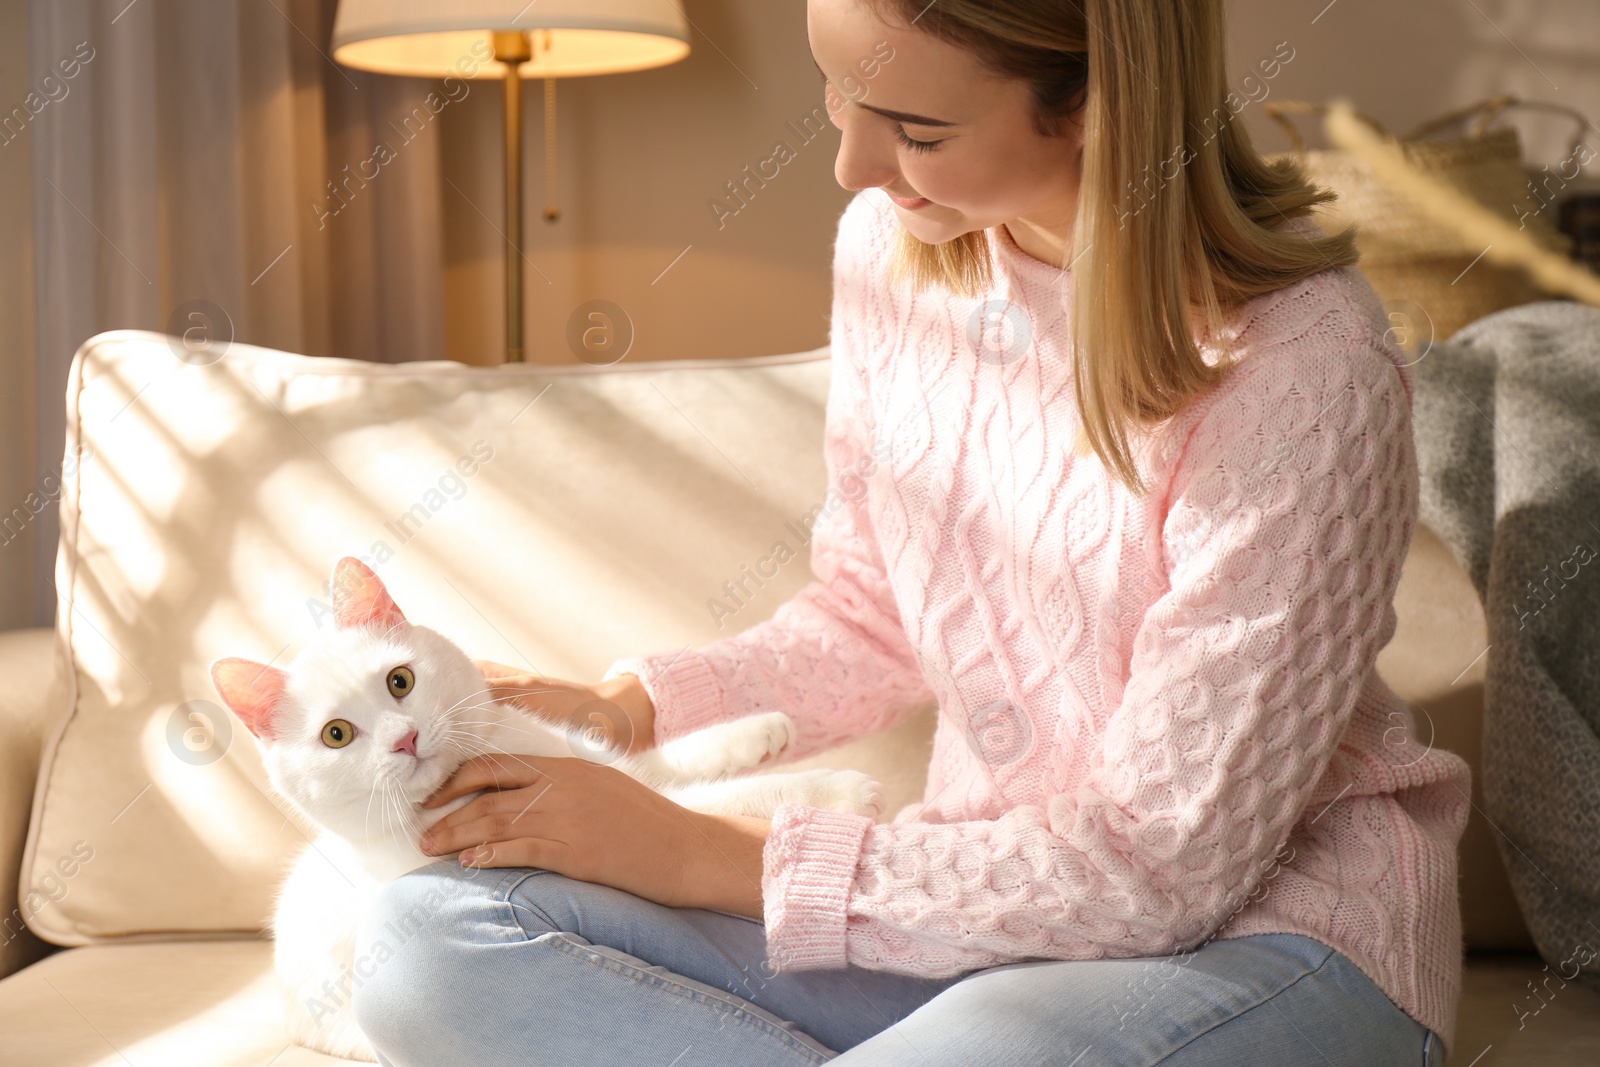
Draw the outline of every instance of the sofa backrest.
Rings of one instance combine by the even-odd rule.
[[[161,334],[122,330],[92,337],[76,354],[69,379],[67,454],[78,457],[63,480],[57,632],[63,714],[45,751],[22,870],[22,886],[62,882],[61,897],[32,918],[39,935],[65,945],[115,938],[258,931],[270,914],[273,886],[311,830],[273,802],[253,738],[219,703],[207,671],[213,658],[233,654],[282,665],[328,620],[325,584],[332,563],[343,554],[367,558],[410,618],[448,634],[470,654],[573,680],[596,681],[614,657],[704,643],[765,617],[811,578],[802,531],[825,494],[821,428],[830,367],[827,349],[747,360],[562,367],[527,365],[478,368],[444,360],[396,365],[306,357],[234,343],[214,363],[184,361]],[[742,577],[784,540],[796,555],[757,589]],[[731,579],[752,592],[732,614],[711,611]]]
[[[20,878],[23,894],[48,886],[49,905],[29,912],[29,924],[43,938],[67,946],[107,940],[251,935],[265,926],[275,885],[312,830],[273,802],[253,739],[218,703],[206,668],[220,655],[284,664],[327,618],[326,576],[343,554],[368,558],[409,617],[451,636],[471,654],[571,680],[595,681],[614,657],[706,643],[761,621],[812,578],[804,529],[826,494],[821,432],[830,366],[828,349],[744,360],[642,363],[609,367],[470,366],[444,361],[392,365],[300,356],[235,343],[212,363],[177,358],[167,336],[119,330],[90,338],[75,355],[69,382],[56,647],[59,713],[42,761]],[[1432,533],[1420,527],[1397,594],[1398,633],[1378,661],[1389,684],[1423,711],[1419,728],[1478,767],[1484,616],[1465,574]],[[1474,811],[1462,853],[1463,920],[1469,947],[1508,948],[1530,945],[1482,814]],[[886,782],[890,812],[921,796],[933,724],[932,708],[890,732],[804,762],[860,768]],[[776,573],[755,567],[783,541],[790,551]]]

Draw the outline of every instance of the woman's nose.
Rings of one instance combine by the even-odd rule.
[[[866,129],[864,123],[856,121],[860,116],[840,116],[842,135],[835,166],[836,181],[842,188],[852,191],[895,184],[900,176],[895,152],[888,139]]]

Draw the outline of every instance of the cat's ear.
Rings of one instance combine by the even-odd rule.
[[[335,622],[339,629],[371,626],[386,631],[407,621],[393,600],[379,577],[361,561],[353,557],[344,557],[335,564],[330,581]]]
[[[225,703],[256,737],[269,740],[275,737],[276,713],[287,683],[287,674],[280,669],[245,659],[232,657],[215,660],[211,666],[211,676],[215,687]]]

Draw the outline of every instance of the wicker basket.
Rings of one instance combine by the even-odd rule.
[[[1354,222],[1361,256],[1359,266],[1394,319],[1403,316],[1402,344],[1409,348],[1447,337],[1471,321],[1500,309],[1554,297],[1521,271],[1482,260],[1484,245],[1420,212],[1414,203],[1375,176],[1365,162],[1337,149],[1307,149],[1290,115],[1325,114],[1328,106],[1296,101],[1271,101],[1263,109],[1284,127],[1310,181],[1338,193],[1337,199],[1320,207],[1315,220],[1329,233]],[[1520,141],[1515,128],[1486,128],[1508,106],[1548,107],[1574,116],[1581,124],[1572,144],[1575,153],[1586,124],[1582,115],[1560,106],[1499,96],[1431,120],[1397,141],[1407,161],[1420,172],[1449,183],[1510,222],[1524,224],[1538,244],[1558,254],[1571,255],[1571,241],[1556,228],[1552,210],[1529,211],[1529,175],[1523,166]],[[1424,140],[1425,135],[1473,116],[1477,120],[1467,136],[1449,140]],[[1393,136],[1373,118],[1358,116],[1386,139]]]

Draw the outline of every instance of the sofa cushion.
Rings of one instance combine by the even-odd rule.
[[[291,1043],[285,1025],[285,999],[272,973],[272,943],[265,940],[233,940],[202,943],[160,943],[93,946],[59,952],[0,983],[0,1033],[5,1034],[4,1062],[12,1067],[62,1067],[69,1064],[156,1064],[169,1067],[333,1067],[360,1062],[328,1056]]]
[[[376,567],[409,617],[451,636],[470,654],[573,680],[597,681],[612,658],[706,642],[766,617],[811,578],[804,532],[826,489],[821,441],[829,349],[745,360],[554,367],[519,365],[484,368],[443,361],[391,365],[294,355],[235,343],[213,362],[179,360],[164,335],[120,330],[90,338],[74,357],[68,388],[67,452],[86,455],[63,484],[57,637],[68,705],[48,744],[24,856],[23,885],[57,868],[67,892],[29,920],[40,936],[60,944],[262,929],[279,876],[311,829],[272,800],[253,739],[219,704],[206,669],[213,658],[234,654],[282,665],[328,620],[325,581],[335,559],[356,554]],[[922,768],[913,739],[926,723],[876,745],[904,770],[845,760],[896,782],[890,810],[920,794]],[[794,557],[753,577],[781,540]]]

